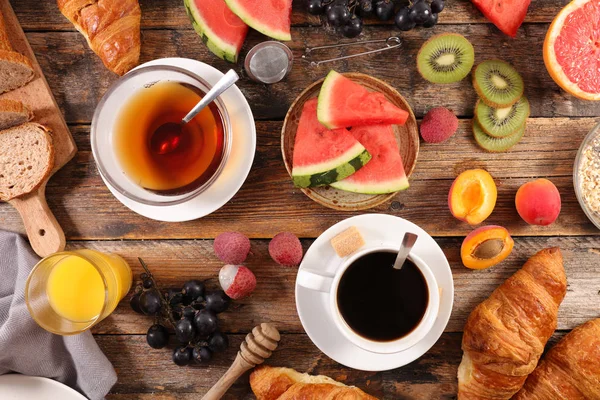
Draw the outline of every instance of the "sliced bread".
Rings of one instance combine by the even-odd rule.
[[[39,124],[30,122],[19,126],[0,131],[0,200],[7,201],[34,191],[51,173],[54,163],[54,150],[50,131],[45,127]]]
[[[10,43],[6,27],[2,13],[0,11],[0,50],[12,51],[13,49]]]
[[[14,126],[20,125],[31,120],[33,117],[33,113],[26,105],[19,101],[4,99],[0,99],[0,130],[8,129]]]
[[[26,57],[19,53],[12,51],[0,50],[0,94],[9,91],[16,89],[26,84],[34,78],[34,71],[31,61]]]

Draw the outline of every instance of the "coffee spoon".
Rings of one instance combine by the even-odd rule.
[[[151,149],[158,154],[165,154],[170,153],[176,150],[180,144],[183,133],[183,126],[189,122],[220,95],[238,81],[239,77],[234,70],[229,70],[194,107],[179,123],[173,122],[168,122],[158,127],[151,136]]]
[[[394,269],[400,270],[403,266],[408,256],[418,237],[418,235],[412,233],[406,232],[403,238],[400,249],[397,255],[394,265]]]

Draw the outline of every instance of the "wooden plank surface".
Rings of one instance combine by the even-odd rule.
[[[108,399],[115,400],[146,399],[196,399],[207,391],[226,370],[245,334],[256,324],[266,321],[276,324],[283,333],[280,348],[268,362],[269,365],[291,367],[304,372],[327,375],[344,382],[360,387],[372,395],[385,399],[454,399],[456,391],[456,373],[462,354],[460,347],[462,326],[473,307],[489,295],[494,288],[518,269],[529,256],[544,247],[559,245],[565,258],[565,266],[569,280],[568,293],[559,311],[559,329],[570,329],[589,319],[600,316],[597,305],[600,298],[600,238],[518,238],[512,255],[504,263],[486,271],[471,271],[460,265],[459,254],[460,239],[442,239],[438,240],[450,262],[456,286],[454,311],[447,330],[433,348],[420,359],[402,368],[378,373],[356,371],[342,366],[321,353],[304,333],[296,315],[293,299],[293,288],[296,270],[277,266],[268,258],[267,241],[252,241],[252,255],[248,264],[256,274],[259,283],[255,292],[249,299],[238,301],[233,309],[221,315],[222,329],[229,333],[231,344],[226,353],[216,355],[209,365],[179,368],[171,364],[171,349],[152,350],[148,348],[143,333],[152,324],[151,319],[134,314],[125,302],[95,330],[97,342],[116,368],[119,380]],[[133,264],[136,275],[141,270],[134,262],[136,256],[141,254],[150,265],[158,281],[168,286],[180,285],[185,279],[215,276],[221,264],[211,252],[212,241],[147,241],[107,242],[77,242],[72,248],[86,247],[106,251],[117,251]],[[252,399],[247,373],[230,390],[223,399]],[[557,331],[549,345],[554,344],[565,331]],[[303,241],[303,248],[309,247],[312,241]],[[142,335],[128,335],[124,333],[137,333]]]
[[[90,248],[122,254],[139,274],[136,256],[144,257],[163,286],[176,286],[191,278],[209,278],[212,286],[222,263],[213,255],[211,239],[225,230],[239,230],[254,238],[249,264],[259,280],[256,292],[222,315],[223,329],[230,334],[232,346],[207,366],[180,368],[172,364],[170,350],[152,350],[146,345],[144,334],[152,321],[131,311],[125,299],[109,317],[94,329],[97,341],[116,368],[119,379],[108,400],[188,400],[200,398],[229,366],[245,333],[261,321],[274,322],[283,332],[281,346],[269,363],[333,377],[385,399],[454,399],[456,395],[456,371],[462,355],[460,344],[464,322],[471,310],[538,250],[551,246],[562,247],[569,283],[568,292],[559,314],[559,328],[552,341],[586,320],[600,316],[600,236],[578,206],[572,184],[572,164],[582,138],[600,119],[600,103],[580,101],[561,91],[544,70],[541,45],[550,22],[567,0],[541,0],[533,2],[516,40],[503,35],[466,0],[449,1],[437,27],[402,33],[403,49],[311,69],[299,61],[305,47],[339,42],[343,38],[320,26],[320,19],[306,14],[301,0],[294,1],[292,41],[288,43],[296,60],[291,74],[284,82],[266,87],[243,78],[240,88],[249,101],[257,120],[258,148],[252,171],[242,190],[223,209],[201,220],[175,224],[160,223],[137,216],[118,202],[102,183],[92,158],[89,142],[89,126],[96,104],[117,77],[105,69],[79,33],[59,12],[54,1],[10,0],[79,146],[78,156],[49,182],[48,200],[71,241],[67,248]],[[420,119],[431,106],[449,106],[461,119],[458,134],[442,145],[423,144],[409,191],[399,194],[393,201],[372,211],[406,217],[434,235],[450,261],[456,289],[454,311],[445,333],[428,354],[404,368],[376,374],[344,368],[321,353],[305,335],[295,310],[293,293],[296,269],[276,266],[268,257],[268,238],[281,231],[291,231],[302,237],[305,251],[325,228],[356,213],[337,212],[318,206],[293,187],[282,163],[278,140],[282,121],[290,103],[307,85],[324,76],[331,67],[343,71],[365,71],[395,86],[407,99]],[[414,69],[415,57],[424,40],[440,32],[459,32],[474,43],[477,62],[490,58],[502,58],[514,64],[524,78],[532,110],[525,139],[509,153],[491,155],[480,150],[473,141],[469,122],[476,97],[468,79],[455,85],[428,85]],[[488,222],[506,226],[515,237],[515,250],[505,262],[487,271],[471,271],[461,265],[459,253],[461,238],[473,228],[452,218],[447,208],[447,192],[454,177],[463,170],[478,167],[488,168],[498,184],[499,196],[496,208]],[[188,57],[204,61],[223,71],[232,66],[211,55],[193,31],[180,0],[142,0],[142,62],[163,57]],[[536,177],[549,177],[559,188],[564,206],[557,223],[545,228],[527,226],[514,210],[514,194],[521,184]],[[384,38],[399,33],[391,24],[369,19],[362,39]],[[23,231],[17,215],[7,204],[0,204],[0,228]],[[224,399],[251,400],[247,374],[230,391]],[[252,31],[242,51],[242,55],[266,37]],[[326,53],[326,57],[347,54],[345,50]],[[364,51],[368,47],[358,46],[353,51]],[[234,68],[244,76],[239,64]]]
[[[453,236],[466,235],[473,228],[451,217],[447,204],[447,194],[453,179],[465,169],[482,167],[490,172],[498,184],[499,195],[495,211],[486,222],[506,226],[513,235],[595,235],[600,232],[589,222],[578,204],[572,184],[572,165],[581,140],[600,119],[592,118],[535,118],[529,120],[527,132],[523,140],[510,152],[492,155],[481,150],[473,140],[469,119],[461,121],[459,131],[444,144],[430,144],[422,143],[416,169],[411,179],[411,186],[407,191],[399,193],[394,200],[369,211],[395,215],[411,220],[435,236]],[[222,231],[239,230],[254,238],[269,238],[285,229],[305,238],[314,238],[334,223],[361,212],[346,212],[330,210],[315,203],[293,186],[281,159],[280,144],[281,122],[258,122],[258,145],[254,165],[246,182],[238,194],[220,210],[200,220],[174,224],[167,224],[147,219],[132,212],[115,199],[102,182],[94,163],[89,144],[89,126],[76,126],[72,129],[80,150],[75,159],[64,168],[51,180],[47,189],[49,204],[70,239],[118,239],[213,238]],[[514,195],[521,184],[537,177],[548,177],[559,187],[563,204],[560,217],[553,225],[546,227],[528,226],[517,214],[514,205]],[[15,211],[6,204],[0,204],[0,226],[21,232],[23,226]]]
[[[487,297],[501,283],[523,265],[528,258],[543,248],[559,246],[563,253],[569,286],[567,295],[561,307],[559,322],[559,329],[570,329],[592,318],[600,317],[600,238],[581,237],[559,238],[516,238],[514,251],[505,262],[489,270],[473,271],[465,268],[460,261],[461,238],[445,238],[437,239],[451,265],[455,286],[454,310],[446,332],[461,332],[468,315],[475,306]],[[261,322],[272,322],[283,332],[302,333],[303,329],[296,313],[294,297],[294,287],[297,269],[278,266],[269,257],[267,240],[252,240],[252,254],[247,261],[247,266],[254,271],[258,282],[257,289],[251,297],[234,303],[234,311],[222,314],[222,327],[226,332],[245,333]],[[136,257],[142,257],[150,267],[163,288],[178,287],[189,279],[209,279],[208,287],[218,287],[217,276],[223,264],[213,253],[211,240],[189,240],[163,241],[119,241],[71,242],[68,248],[92,248],[102,251],[115,252],[123,256],[132,266],[136,275],[142,272]],[[130,311],[127,301],[123,301],[114,313],[95,328],[94,333],[113,334],[141,334],[147,331],[153,320]],[[306,252],[313,240],[305,240],[303,246]]]
[[[458,333],[446,333],[422,358],[404,367],[384,372],[365,372],[343,367],[318,351],[307,336],[302,334],[283,334],[280,347],[268,361],[268,365],[290,367],[313,374],[323,374],[355,386],[378,398],[390,400],[429,400],[456,399],[457,385],[456,372],[462,356],[461,345],[462,335]],[[108,400],[198,400],[219,378],[226,370],[244,336],[240,335],[230,335],[231,345],[227,352],[217,355],[207,366],[178,367],[171,364],[171,351],[164,349],[156,350],[148,348],[142,336],[97,336],[98,344],[113,363],[120,378]],[[241,377],[222,399],[226,400],[250,400],[256,398],[250,393],[248,373]],[[565,332],[557,332],[549,342],[549,347],[563,336]]]
[[[324,374],[338,380],[348,382],[359,387],[375,397],[389,399],[451,399],[456,393],[456,371],[462,355],[460,348],[461,334],[445,334],[426,356],[404,368],[378,373],[357,371],[341,366],[324,355],[312,344],[307,335],[283,335],[279,348],[268,361],[268,365],[290,367],[313,374]],[[112,362],[120,378],[109,399],[113,400],[146,399],[199,399],[199,395],[204,394],[227,369],[244,337],[243,335],[230,335],[231,346],[226,353],[216,355],[208,366],[178,367],[171,363],[171,351],[164,349],[157,350],[149,349],[142,336],[97,336],[98,344]],[[254,398],[251,394],[248,381],[249,374],[245,374],[227,393],[225,400],[245,400]]]
[[[73,26],[62,16],[53,0],[39,2],[19,0],[10,0],[15,10],[23,20],[21,23],[26,30],[60,31],[69,30],[74,31]],[[184,9],[183,0],[142,0],[142,29],[162,29],[191,30],[192,28]],[[439,24],[487,23],[484,17],[468,0],[456,0],[440,14]],[[556,13],[558,8],[568,3],[568,0],[539,0],[531,3],[525,22],[546,23],[551,22]],[[322,22],[319,17],[311,16],[306,12],[302,1],[296,0],[293,4],[292,25],[297,26],[311,25],[320,26]],[[383,24],[374,18],[366,19],[366,24]]]
[[[31,61],[35,76],[29,83],[22,87],[1,95],[0,99],[7,99],[24,102],[34,114],[33,121],[44,125],[50,128],[53,136],[54,154],[54,172],[58,170],[65,164],[72,159],[77,150],[73,139],[47,81],[31,47],[18,21],[16,16],[7,0],[1,0],[0,5],[0,14],[4,19],[8,36],[15,51],[25,56]]]
[[[476,98],[470,79],[448,85],[429,84],[416,72],[415,59],[422,43],[433,34],[444,32],[456,32],[466,35],[475,44],[476,62],[499,57],[513,64],[523,76],[526,85],[525,94],[529,96],[532,117],[578,116],[595,116],[600,114],[600,104],[577,99],[561,90],[545,71],[542,54],[542,45],[548,24],[526,24],[521,34],[514,40],[491,30],[488,24],[454,25],[441,28],[414,30],[402,35],[403,45],[400,49],[311,68],[300,59],[305,47],[337,43],[340,37],[317,28],[301,27],[293,29],[295,40],[288,43],[294,54],[295,62],[290,75],[282,82],[271,85],[258,84],[244,78],[238,85],[250,103],[255,118],[259,120],[283,119],[292,101],[308,85],[324,76],[332,68],[342,71],[364,71],[391,84],[408,100],[418,118],[433,106],[446,106],[462,117],[472,117]],[[69,123],[90,123],[96,104],[116,78],[88,48],[85,39],[78,32],[28,32],[27,36],[35,52],[54,93]],[[241,63],[235,66],[217,58],[209,52],[194,31],[149,30],[143,32],[141,62],[167,57],[187,57],[206,62],[223,71],[232,67],[245,77]],[[381,39],[397,33],[389,27],[378,26],[367,29],[363,39]],[[365,45],[326,52],[325,58],[367,50]],[[253,31],[246,42],[248,49],[265,38]]]

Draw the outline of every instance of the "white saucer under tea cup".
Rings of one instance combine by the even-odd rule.
[[[371,340],[356,333],[345,321],[339,309],[337,293],[341,279],[348,268],[358,259],[368,254],[381,251],[386,252],[397,252],[399,248],[389,245],[382,245],[363,249],[355,253],[340,264],[333,275],[307,269],[300,270],[297,277],[297,285],[327,294],[329,298],[329,309],[336,326],[347,339],[357,346],[367,351],[384,354],[397,353],[408,349],[424,339],[431,330],[436,320],[439,311],[440,299],[437,281],[429,266],[420,258],[414,254],[409,254],[408,258],[419,270],[425,279],[428,291],[428,303],[424,314],[418,325],[407,335],[395,340],[387,341],[377,341]]]
[[[178,222],[194,220],[205,216],[217,210],[227,203],[239,191],[250,171],[254,158],[256,146],[256,130],[253,116],[249,104],[240,90],[235,85],[220,96],[228,111],[231,120],[233,140],[230,156],[221,174],[222,178],[217,181],[199,195],[189,200],[178,204],[156,206],[135,201],[127,197],[113,187],[107,179],[101,174],[100,175],[110,192],[123,204],[136,213],[155,220],[170,222]],[[214,85],[224,74],[209,65],[196,60],[181,58],[166,58],[150,61],[137,68],[154,65],[165,65],[178,67],[186,69],[206,80],[209,84]]]

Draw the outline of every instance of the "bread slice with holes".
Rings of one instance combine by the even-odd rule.
[[[39,187],[46,178],[50,175],[54,165],[54,150],[51,133],[47,128],[39,124],[29,122],[21,125],[0,131],[0,200],[6,201],[30,193]]]
[[[4,99],[0,99],[0,130],[6,129],[29,122],[33,117],[33,113],[26,105],[19,101]]]
[[[31,61],[26,57],[21,54],[14,51],[0,50],[0,94],[6,92],[14,90],[25,85],[34,78],[34,70]]]

